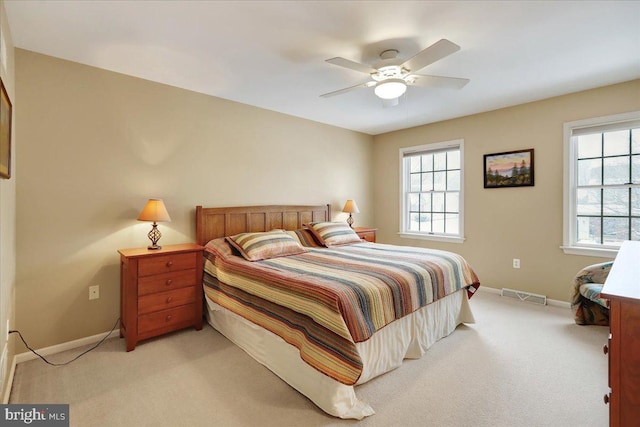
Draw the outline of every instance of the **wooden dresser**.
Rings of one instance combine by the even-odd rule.
[[[622,246],[618,253],[601,293],[602,296],[610,301],[610,332],[608,345],[604,346],[604,352],[609,354],[609,381],[610,393],[604,396],[604,401],[610,405],[610,426],[640,426],[640,241],[626,241]]]
[[[354,227],[353,229],[360,237],[361,238],[369,242],[376,242],[376,233],[377,229],[375,228],[361,227]]]
[[[120,337],[125,337],[127,351],[134,350],[138,341],[194,325],[199,331],[202,327],[203,292],[202,288],[203,272],[203,247],[195,244],[164,245],[160,250],[150,250],[146,248],[126,249],[119,250],[121,261],[121,316]]]

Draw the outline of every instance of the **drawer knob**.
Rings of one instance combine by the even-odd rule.
[[[167,297],[166,302],[169,303],[172,301],[172,297]]]
[[[171,260],[167,262],[166,265],[167,267],[171,267],[173,265],[173,261]]]
[[[172,280],[171,279],[167,279],[166,282],[166,286],[170,286],[172,284]]]
[[[603,347],[603,352],[605,355],[608,354],[609,350],[608,347],[609,346],[605,344]]]
[[[171,315],[167,315],[166,318],[166,320],[167,322],[171,320],[172,318],[172,316]]]
[[[605,394],[604,397],[604,404],[608,404],[610,400],[609,395],[610,394]]]

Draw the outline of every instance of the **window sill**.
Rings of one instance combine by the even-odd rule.
[[[441,242],[454,243],[463,243],[466,238],[454,236],[435,235],[420,233],[401,232],[397,234],[402,238],[405,238],[423,240],[437,241]]]
[[[577,255],[597,257],[611,258],[615,258],[618,252],[618,249],[600,248],[593,247],[573,246],[562,246],[559,248],[563,249],[564,253],[570,255]]]

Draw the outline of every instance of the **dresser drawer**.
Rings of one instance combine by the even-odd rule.
[[[140,259],[138,265],[138,276],[146,276],[182,270],[191,269],[196,265],[197,254],[193,252],[189,253],[181,253],[150,257]]]
[[[192,286],[169,291],[151,294],[140,297],[138,301],[138,314],[144,314],[149,313],[183,305],[194,302],[196,288]]]
[[[195,310],[193,303],[184,306],[143,315],[138,317],[138,334],[143,334],[158,329],[170,327],[174,325],[182,324],[193,321]]]
[[[195,285],[197,280],[197,274],[195,269],[183,270],[155,275],[140,277],[138,283],[138,295],[141,296],[153,293],[166,291]]]

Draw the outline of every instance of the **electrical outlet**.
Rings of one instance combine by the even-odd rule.
[[[89,286],[89,300],[99,299],[99,285]]]
[[[520,268],[520,259],[513,259],[513,268],[518,269]]]

